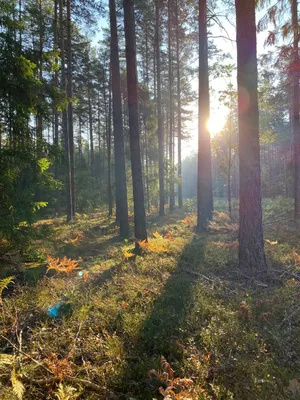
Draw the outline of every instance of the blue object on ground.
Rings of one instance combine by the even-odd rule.
[[[83,275],[83,271],[79,271],[77,275],[80,277],[84,276]]]
[[[49,307],[47,312],[49,317],[53,318],[58,317],[59,317],[61,308],[62,307],[64,303],[60,301],[61,302],[57,302],[54,306],[50,307]]]

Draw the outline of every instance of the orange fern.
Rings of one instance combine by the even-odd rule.
[[[295,250],[294,248],[293,250],[293,254],[294,258],[295,266],[298,267],[300,266],[300,256]]]
[[[49,357],[45,360],[45,363],[50,370],[52,372],[54,376],[62,380],[65,375],[69,376],[73,375],[73,372],[69,361],[66,359],[59,360],[56,354],[52,353],[51,353]]]
[[[69,259],[66,256],[61,259],[59,257],[55,258],[54,258],[50,256],[47,257],[48,263],[47,273],[50,270],[54,270],[59,273],[66,273],[68,274],[73,272],[78,269],[79,260],[75,260]]]

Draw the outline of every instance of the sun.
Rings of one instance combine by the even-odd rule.
[[[217,134],[223,129],[225,122],[223,116],[219,115],[220,116],[215,115],[211,115],[207,123],[207,127],[211,136],[212,137],[213,137]]]

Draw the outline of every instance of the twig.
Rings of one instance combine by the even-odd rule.
[[[50,370],[46,367],[40,362],[36,360],[28,354],[24,352],[24,351],[19,348],[12,342],[6,337],[4,335],[0,334],[0,338],[1,337],[5,340],[17,351],[22,354],[29,359],[46,370],[48,372],[52,374],[52,371]]]
[[[284,318],[280,324],[279,323],[278,328],[280,328],[284,323],[285,322],[290,319],[296,314],[300,311],[300,307],[299,307],[288,316]]]
[[[204,278],[206,280],[212,283],[214,283],[214,281],[210,278],[200,273],[185,269],[182,269],[180,270],[191,275]]]

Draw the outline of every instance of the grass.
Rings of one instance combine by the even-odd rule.
[[[134,247],[134,241],[120,241],[112,219],[99,212],[86,216],[78,216],[74,224],[66,226],[61,219],[41,221],[35,226],[37,233],[47,232],[42,239],[39,234],[31,249],[39,263],[30,260],[19,271],[13,271],[16,283],[4,291],[0,317],[0,399],[132,399],[246,399],[298,399],[300,394],[299,352],[300,348],[300,322],[298,266],[292,251],[300,251],[299,232],[289,224],[291,205],[284,198],[265,202],[265,228],[266,248],[270,270],[259,279],[251,279],[239,270],[237,260],[237,226],[217,204],[218,211],[208,232],[199,236],[194,233],[195,215],[179,213],[163,218],[149,216],[150,246],[139,256],[127,257]],[[69,274],[47,271],[46,255],[79,259],[79,268],[88,272],[88,278],[84,279],[76,270]],[[47,310],[61,300],[68,305],[58,318],[49,318]]]

